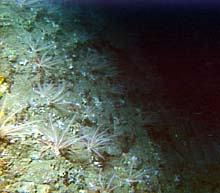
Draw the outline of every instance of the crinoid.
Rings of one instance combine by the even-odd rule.
[[[107,193],[111,193],[121,185],[117,184],[118,185],[114,184],[114,182],[116,179],[116,175],[114,174],[109,178],[105,176],[102,175],[100,171],[99,174],[99,184],[100,186],[98,191]]]
[[[43,40],[43,35],[41,35],[36,38],[34,38],[30,35],[26,37],[25,36],[24,40],[26,44],[27,44],[29,49],[28,52],[32,57],[38,57],[39,53],[42,52],[43,52],[51,48],[52,47],[54,46],[49,43],[44,41]]]
[[[47,75],[50,74],[51,71],[55,69],[56,65],[62,62],[58,59],[54,59],[52,56],[48,55],[48,52],[50,51],[45,51],[42,55],[34,58],[32,60],[30,63],[32,68],[32,73],[42,73]]]
[[[36,93],[39,97],[37,100],[37,104],[38,102],[40,106],[43,106],[47,108],[55,108],[59,110],[61,110],[61,106],[66,105],[71,105],[72,103],[66,100],[65,99],[65,89],[66,91],[64,84],[61,84],[57,86],[51,83],[44,83],[42,84],[38,83],[36,88],[33,89],[34,93]],[[66,109],[65,110],[66,112]]]
[[[101,55],[94,49],[88,49],[88,50],[81,52],[78,60],[76,63],[76,68],[79,73],[83,76],[95,80],[99,79],[103,77],[108,78],[115,77],[118,73],[117,69],[116,68],[112,63],[112,61],[110,61],[110,57],[102,55]],[[98,75],[104,75],[102,76],[96,76]]]
[[[23,123],[19,123],[19,120],[17,120],[16,115],[26,108],[26,106],[22,106],[11,112],[7,113],[6,112],[6,105],[7,95],[6,95],[3,101],[0,112],[0,138],[4,138],[8,136],[19,136],[30,133],[26,130],[30,127],[29,126],[35,123],[35,121],[31,122]]]
[[[113,193],[114,191],[115,190],[121,186],[120,181],[118,178],[119,177],[115,174],[108,176],[103,174],[103,172],[100,168],[97,181],[95,184],[90,184],[89,183],[88,188],[91,190],[95,192],[108,193]]]
[[[58,63],[62,63],[62,60],[56,57],[54,57],[54,51],[56,46],[54,42],[48,40],[44,40],[44,36],[40,30],[39,32],[40,35],[36,36],[30,35],[32,34],[27,34],[27,37],[20,37],[21,41],[25,41],[24,42],[27,46],[27,57],[26,59],[27,61],[25,65],[25,69],[32,73],[41,73],[45,75],[45,74],[49,75],[54,68],[55,70]]]
[[[63,151],[68,150],[74,150],[74,148],[79,147],[77,144],[81,139],[81,138],[70,132],[70,127],[71,127],[74,120],[75,120],[75,116],[73,116],[73,117],[65,128],[62,127],[57,124],[53,123],[51,114],[49,114],[49,120],[48,124],[44,127],[40,128],[39,131],[40,132],[42,136],[41,137],[40,142],[42,142],[45,147],[42,150],[42,152],[49,150],[56,156],[62,155]]]
[[[84,145],[86,149],[91,155],[95,155],[104,160],[105,160],[104,155],[103,157],[102,153],[106,147],[110,145],[112,142],[113,136],[108,133],[108,129],[107,131],[106,129],[101,131],[101,129],[99,126],[96,130],[84,135],[83,137],[84,141]]]
[[[138,159],[136,156],[132,156],[131,159],[128,170],[126,173],[126,177],[124,177],[123,183],[124,185],[128,185],[129,187],[134,188],[135,186],[136,185],[144,182],[144,177],[146,174],[146,170],[139,170],[135,169],[135,165]]]

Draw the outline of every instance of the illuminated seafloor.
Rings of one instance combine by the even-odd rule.
[[[178,11],[172,14],[167,10],[141,9],[120,6],[116,7],[75,4],[68,1],[14,0],[0,0],[0,7],[0,126],[0,192],[9,193],[149,193],[220,193],[220,178],[219,167],[220,155],[218,109],[219,84],[217,64],[219,60],[217,52],[211,52],[220,48],[215,33],[219,32],[220,25],[216,25],[218,14],[210,15],[205,8],[193,16],[194,10],[189,9],[181,15]]]

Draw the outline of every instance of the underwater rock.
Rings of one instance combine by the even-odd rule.
[[[15,62],[16,62],[17,58],[17,55],[13,54],[15,55],[12,54],[10,55],[8,55],[8,61],[12,63]]]
[[[50,193],[51,192],[51,188],[50,185],[45,184],[41,184],[37,186],[37,192],[40,193]]]
[[[56,170],[55,172],[53,167],[55,163],[55,160],[34,160],[30,163],[30,167],[26,174],[22,176],[23,180],[30,181],[31,181],[34,183],[41,184],[54,182],[57,178]]]
[[[9,85],[8,84],[4,82],[5,78],[5,77],[0,75],[0,97],[5,93],[8,91]]]
[[[120,146],[120,144],[115,141],[113,141],[115,142],[111,144],[111,146],[106,147],[105,151],[111,156],[121,156],[122,152],[122,150]]]
[[[34,182],[22,182],[20,186],[22,186],[17,189],[18,192],[27,193],[35,193],[36,191],[36,186]]]

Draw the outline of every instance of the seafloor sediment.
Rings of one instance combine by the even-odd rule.
[[[153,116],[133,104],[125,94],[127,88],[120,82],[122,73],[117,67],[117,60],[114,53],[107,49],[101,50],[92,45],[97,39],[97,35],[104,27],[104,21],[88,9],[83,11],[77,6],[66,7],[61,4],[42,1],[10,1],[2,0],[0,4],[0,92],[1,101],[0,122],[0,188],[1,192],[7,192],[30,193],[35,192],[42,193],[57,192],[61,193],[92,192],[126,192],[160,192],[158,161],[160,156],[155,150],[143,126],[152,122],[157,116]]]

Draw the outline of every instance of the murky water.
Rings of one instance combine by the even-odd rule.
[[[124,59],[119,65],[124,69],[129,69],[126,77],[138,87],[134,89],[131,97],[135,103],[140,103],[141,100],[146,109],[153,112],[155,107],[161,114],[161,119],[149,126],[147,125],[149,134],[153,141],[160,146],[162,155],[161,168],[168,173],[166,180],[170,183],[174,182],[175,192],[218,192],[220,175],[219,168],[220,157],[219,130],[220,123],[218,117],[220,109],[220,104],[218,99],[220,95],[219,84],[220,86],[220,79],[219,75],[220,69],[219,65],[220,57],[219,53],[220,43],[220,20],[218,8],[210,7],[174,7],[147,7],[141,8],[121,7],[118,10],[110,11],[108,16],[113,18],[115,22],[115,34],[120,34],[118,29],[122,28],[125,41],[120,44],[125,54]]]
[[[4,1],[0,2],[0,39],[1,62],[0,71],[0,100],[1,104],[0,121],[0,135],[1,139],[0,150],[0,190],[7,192],[20,192],[24,193],[39,192],[102,192],[173,193],[207,193],[220,191],[220,170],[219,165],[220,159],[219,128],[220,124],[218,116],[220,103],[218,99],[220,95],[219,85],[220,81],[219,74],[220,20],[218,9],[211,7],[160,7],[123,4],[76,4],[71,1],[28,1]]]

